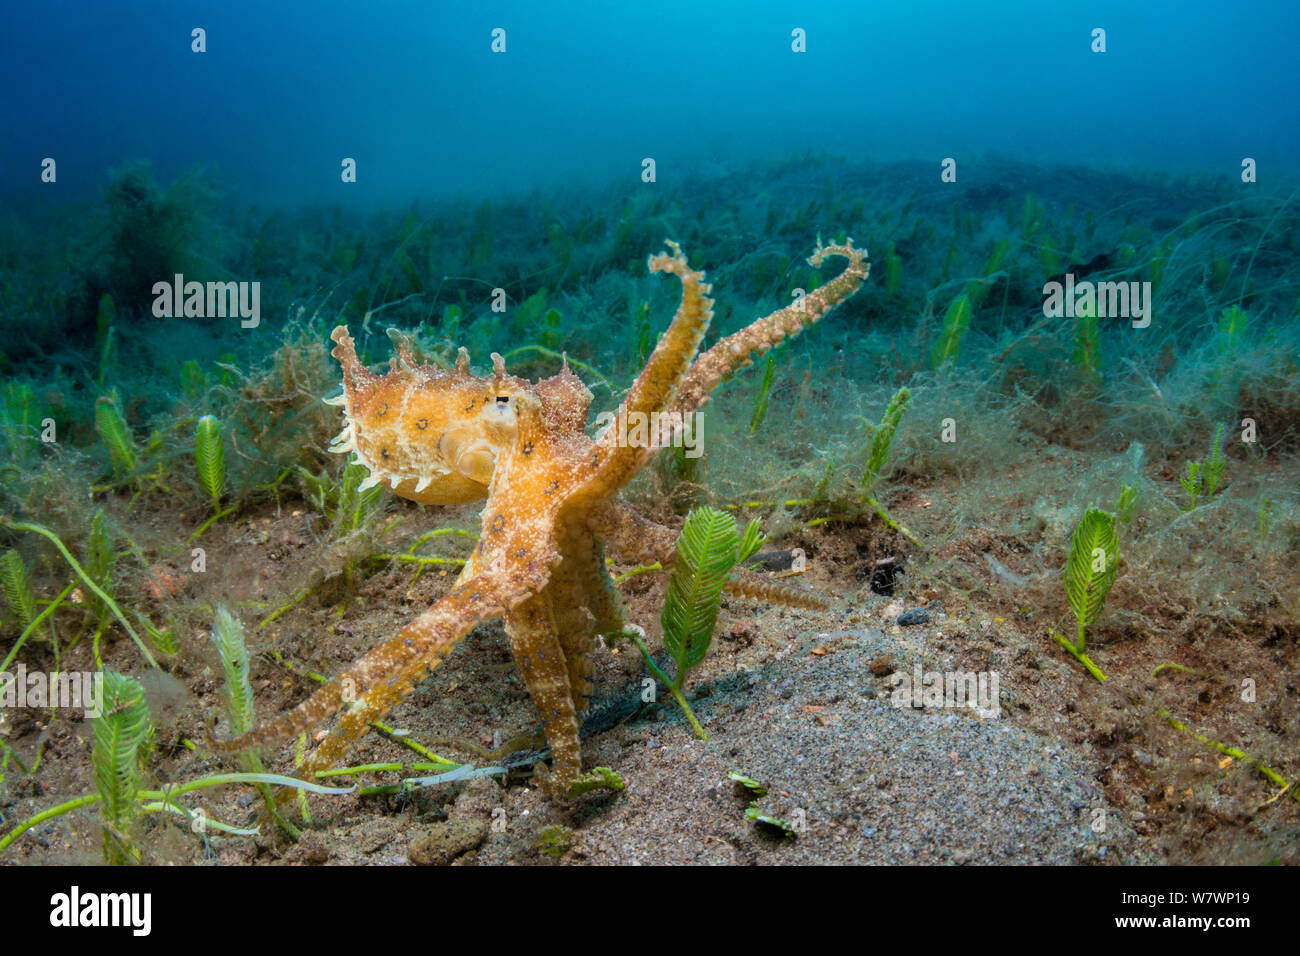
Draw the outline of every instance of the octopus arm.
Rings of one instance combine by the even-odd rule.
[[[669,239],[670,255],[663,253],[649,257],[647,264],[649,271],[670,273],[677,276],[682,286],[682,299],[674,318],[652,352],[645,367],[634,383],[618,412],[621,417],[631,413],[650,413],[664,410],[672,399],[675,390],[690,366],[713,316],[709,285],[704,282],[705,272],[691,269],[679,245]]]
[[[713,316],[709,285],[704,282],[705,273],[690,268],[678,244],[671,240],[667,243],[672,253],[649,257],[648,268],[653,272],[666,272],[676,275],[682,283],[682,300],[674,318],[654,349],[644,368],[615,414],[614,420],[596,440],[594,451],[584,469],[582,490],[574,500],[592,500],[607,496],[625,485],[659,445],[654,439],[643,445],[631,446],[621,443],[629,422],[636,428],[636,416],[650,416],[664,411],[673,399],[678,385],[687,373]]]
[[[439,600],[402,630],[394,639],[379,645],[297,707],[254,730],[229,739],[213,739],[214,748],[222,752],[235,753],[276,743],[311,729],[350,704],[331,733],[299,770],[298,775],[306,779],[345,754],[373,720],[379,719],[406,694],[426,671],[438,665],[458,642],[480,622],[501,616],[506,608],[483,578],[476,578]]]
[[[596,514],[600,530],[620,559],[646,564],[660,563],[667,571],[675,564],[677,533],[636,513],[624,502],[615,500]],[[809,609],[826,609],[830,602],[814,592],[744,569],[735,569],[724,589],[725,593],[770,603]]]
[[[738,569],[732,572],[732,577],[724,588],[725,593],[763,602],[813,610],[827,610],[830,606],[830,602],[819,594],[745,569]]]
[[[848,260],[848,265],[838,276],[790,305],[721,340],[699,357],[683,380],[669,409],[670,413],[687,414],[703,407],[714,390],[737,371],[752,364],[753,360],[814,324],[857,291],[869,275],[869,264],[866,260],[866,250],[855,249],[850,238],[845,244],[819,245],[807,262],[814,267],[820,267],[826,256],[840,256]]]
[[[505,624],[512,651],[538,712],[553,759],[552,788],[562,795],[581,773],[579,724],[570,677],[569,665],[559,639],[549,587],[511,609],[505,616]]]
[[[616,632],[622,630],[622,611],[605,567],[603,548],[589,537],[570,535],[564,559],[554,570],[549,589],[551,594],[560,645],[567,661],[575,708],[579,715],[586,713],[593,691],[592,678],[594,671],[592,659],[597,634]]]
[[[865,251],[854,248],[850,239],[844,244],[818,245],[808,262],[818,268],[827,256],[843,256],[849,263],[841,274],[789,306],[755,322],[725,338],[699,356],[684,374],[673,379],[672,399],[665,410],[669,421],[680,421],[706,405],[712,392],[725,380],[786,339],[796,336],[854,294],[870,274]],[[623,487],[662,446],[654,441],[647,444],[617,444],[616,422],[600,437],[585,480],[585,494],[592,499]],[[673,325],[657,346],[655,356],[664,349],[663,366],[669,367],[667,353],[675,347],[678,362],[690,363],[698,346],[698,339],[690,343],[688,353],[684,343],[672,338]],[[704,274],[690,272],[679,255],[671,269],[684,279],[683,311],[688,307],[690,283],[699,283]],[[656,363],[653,357],[636,385],[641,385]],[[663,389],[651,389],[647,384],[646,391],[660,395]],[[682,310],[672,325],[682,319]]]

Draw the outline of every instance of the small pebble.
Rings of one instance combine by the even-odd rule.
[[[884,677],[894,672],[896,668],[894,655],[889,654],[884,654],[875,658],[870,662],[869,667],[873,675],[877,677]]]

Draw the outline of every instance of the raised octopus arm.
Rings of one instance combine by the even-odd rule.
[[[645,367],[632,386],[616,414],[621,418],[634,413],[650,413],[663,411],[673,398],[676,388],[686,374],[713,317],[713,301],[708,295],[712,287],[704,282],[705,272],[691,269],[677,242],[667,240],[672,256],[663,253],[649,257],[647,265],[649,272],[666,272],[677,276],[682,283],[682,299],[674,318],[652,352]],[[598,447],[613,447],[612,428],[598,443]]]
[[[665,411],[670,421],[678,421],[707,404],[711,394],[722,382],[785,339],[798,335],[856,292],[870,274],[865,250],[854,249],[851,239],[844,244],[818,245],[808,262],[818,268],[827,256],[838,255],[849,260],[843,273],[797,301],[725,338],[697,358],[694,353],[712,315],[703,273],[690,270],[676,243],[669,243],[676,255],[651,257],[650,269],[675,273],[683,282],[682,305],[617,415],[624,416],[631,410]],[[617,419],[597,440],[597,446],[581,480],[590,500],[606,496],[627,483],[662,445],[652,441],[645,445],[618,445]],[[672,399],[662,406],[665,393]]]
[[[672,400],[679,384],[687,373],[712,318],[711,287],[704,282],[704,273],[690,268],[678,244],[670,239],[667,243],[672,253],[651,256],[647,264],[650,272],[666,272],[676,275],[682,283],[682,299],[674,318],[658,342],[644,368],[615,414],[614,420],[596,440],[594,449],[578,475],[578,493],[575,501],[604,498],[626,485],[657,446],[652,440],[649,448],[636,448],[619,444],[627,429],[619,426],[634,416],[662,413]]]
[[[849,259],[848,265],[841,274],[790,305],[722,339],[700,356],[683,379],[669,408],[670,413],[687,414],[703,407],[717,387],[737,371],[751,365],[754,359],[811,326],[857,291],[870,274],[866,250],[855,249],[850,238],[845,245],[818,246],[807,262],[815,268],[819,267],[827,256],[836,255]]]

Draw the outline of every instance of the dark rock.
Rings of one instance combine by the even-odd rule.
[[[480,846],[488,834],[488,828],[483,821],[475,819],[454,819],[444,823],[434,824],[412,842],[408,851],[408,858],[412,864],[440,866],[449,864],[457,857]]]
[[[903,574],[903,562],[896,556],[890,556],[875,561],[870,570],[870,587],[873,592],[885,596],[892,596],[896,586],[897,578]]]
[[[290,862],[306,865],[321,865],[327,862],[331,855],[331,851],[323,835],[316,831],[306,830],[301,835],[298,841],[285,855],[285,859]]]
[[[792,568],[794,560],[794,552],[787,550],[774,550],[761,552],[753,556],[747,564],[751,566],[757,563],[762,570],[771,571],[786,571]]]

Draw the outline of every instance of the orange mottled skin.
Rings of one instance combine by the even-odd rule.
[[[661,562],[669,568],[675,557],[675,533],[633,513],[617,494],[656,451],[656,445],[621,446],[617,422],[593,440],[584,431],[591,394],[568,369],[535,384],[507,374],[496,354],[492,376],[474,376],[463,348],[454,370],[417,365],[399,333],[390,332],[398,347],[387,375],[377,376],[360,363],[345,326],[331,333],[343,371],[344,393],[331,403],[342,405],[346,423],[332,450],[353,454],[371,472],[363,485],[383,484],[402,497],[433,505],[485,500],[479,542],[451,592],[296,708],[250,733],[217,744],[229,752],[281,741],[343,711],[336,727],[298,771],[305,779],[340,760],[370,722],[381,717],[481,621],[503,618],[512,650],[540,717],[554,762],[549,783],[557,793],[566,793],[582,772],[578,725],[592,695],[592,655],[598,635],[623,630],[623,609],[605,567],[606,546],[626,560]],[[683,285],[682,304],[617,413],[690,412],[702,407],[720,382],[787,337],[797,334],[857,291],[869,273],[864,253],[849,244],[818,248],[809,261],[816,267],[830,254],[847,258],[844,272],[801,300],[696,353],[712,315],[711,289],[671,241],[669,253],[650,257],[649,270],[675,274]],[[800,606],[823,606],[820,597],[744,573],[728,586],[733,593]]]

